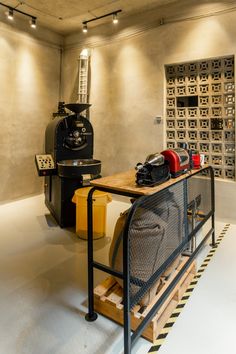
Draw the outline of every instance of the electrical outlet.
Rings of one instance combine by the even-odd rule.
[[[162,121],[162,117],[161,116],[157,116],[155,117],[154,118],[154,124],[160,124]]]

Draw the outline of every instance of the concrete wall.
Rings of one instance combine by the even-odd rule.
[[[227,1],[223,2],[216,1],[212,6],[205,1],[193,1],[189,8],[186,1],[182,1],[172,7],[169,12],[164,8],[160,11],[147,12],[133,18],[124,18],[117,32],[109,26],[99,26],[89,31],[87,38],[78,33],[66,38],[63,68],[64,90],[64,100],[69,101],[76,100],[76,83],[78,71],[77,59],[82,48],[88,46],[91,50],[91,95],[90,101],[93,105],[91,109],[91,119],[95,132],[95,157],[102,159],[104,175],[128,169],[133,168],[138,161],[143,161],[148,153],[160,151],[164,148],[164,134],[163,123],[159,125],[154,125],[154,117],[158,115],[164,115],[164,64],[235,54],[236,48],[236,28],[235,24],[236,12],[228,12]],[[232,219],[236,218],[236,211],[226,207],[236,202],[235,183],[217,182],[216,199],[218,217]],[[181,20],[179,19],[195,15],[196,19]],[[159,26],[161,14],[164,18],[164,25]],[[210,11],[219,11],[218,15],[210,16]]]
[[[35,31],[27,32],[28,22],[21,22],[17,18],[17,24],[10,24],[0,17],[0,115],[1,119],[0,134],[0,203],[33,194],[41,193],[43,188],[43,179],[37,176],[34,163],[34,154],[44,152],[44,134],[45,128],[51,117],[52,112],[56,110],[59,96],[60,60],[60,50],[61,38],[41,28]]]

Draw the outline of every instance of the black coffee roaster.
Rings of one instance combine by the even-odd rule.
[[[53,119],[47,126],[45,136],[45,154],[36,155],[35,160],[39,176],[45,176],[45,203],[51,213],[61,227],[65,227],[74,226],[76,221],[76,205],[71,201],[75,190],[84,186],[88,186],[91,180],[100,176],[101,168],[101,161],[93,159],[93,144],[94,138],[93,127],[88,119],[79,114],[89,108],[90,104],[65,104],[65,108],[69,109],[74,114],[69,114],[62,117],[59,116]]]
[[[139,162],[136,166],[136,181],[137,185],[142,186],[154,186],[162,183],[166,181],[170,178],[170,172],[169,165],[168,161],[165,161],[165,159],[163,155],[159,153],[154,153],[156,154],[151,154],[147,156],[146,160],[143,164]]]

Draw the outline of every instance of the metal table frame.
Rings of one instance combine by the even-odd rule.
[[[124,354],[130,354],[132,347],[150,321],[160,308],[170,293],[197,255],[208,238],[212,235],[212,247],[215,247],[215,201],[214,178],[214,170],[209,166],[204,168],[192,175],[186,175],[185,179],[173,183],[172,185],[183,182],[184,184],[185,204],[184,208],[187,218],[187,180],[192,177],[204,171],[209,172],[211,184],[211,210],[204,218],[190,233],[188,237],[189,242],[210,218],[211,220],[211,227],[200,243],[190,256],[188,260],[165,291],[154,305],[137,329],[131,333],[131,323],[130,312],[131,308],[130,295],[130,283],[129,264],[129,241],[128,232],[129,228],[135,208],[141,203],[143,198],[148,198],[148,196],[140,196],[140,194],[122,192],[109,188],[93,187],[90,191],[87,198],[88,224],[88,312],[85,317],[87,321],[95,321],[97,318],[97,314],[94,310],[94,297],[93,293],[94,287],[94,268],[98,269],[116,277],[123,279],[124,329]],[[93,255],[93,194],[95,190],[99,190],[133,198],[138,198],[131,208],[125,227],[123,239],[123,273],[116,271],[109,267],[94,260]],[[167,267],[181,252],[186,242],[182,243],[178,247],[150,279],[154,282],[163,272]],[[161,190],[169,189],[168,186]]]

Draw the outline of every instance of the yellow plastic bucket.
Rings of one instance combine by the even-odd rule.
[[[93,194],[93,238],[97,239],[105,236],[106,232],[106,225],[107,205],[112,199],[109,193],[96,190]],[[83,239],[87,239],[87,199],[89,191],[92,187],[86,187],[75,190],[72,200],[76,205],[76,233],[79,237]]]

